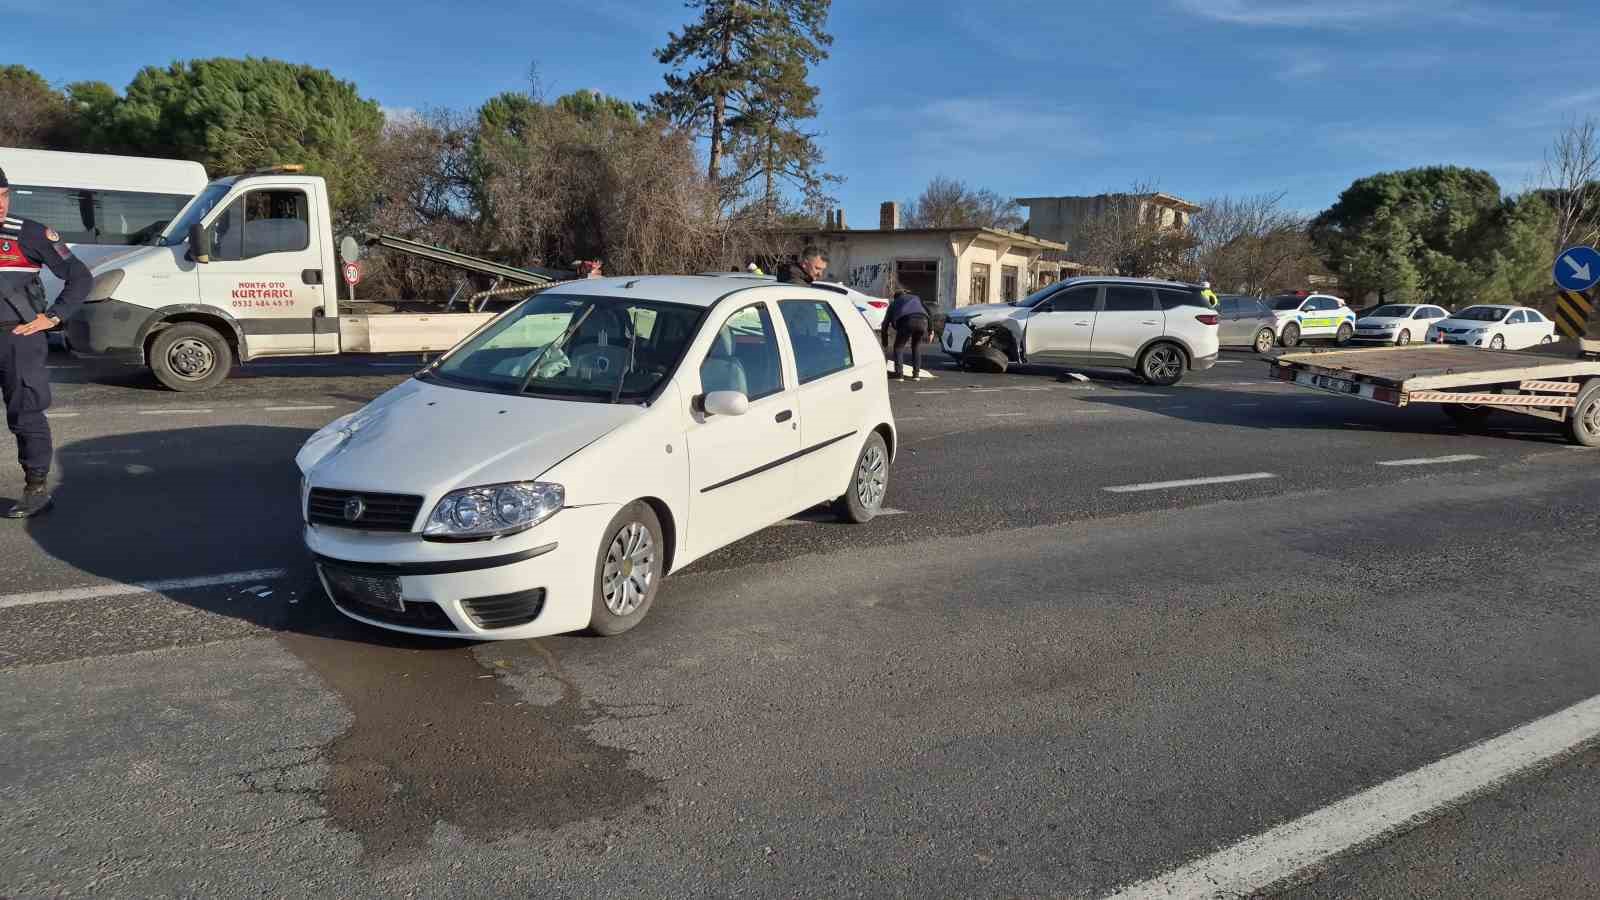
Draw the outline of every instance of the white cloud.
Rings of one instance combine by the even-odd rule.
[[[1440,22],[1473,27],[1537,27],[1551,24],[1553,14],[1509,9],[1460,0],[1431,0],[1375,2],[1371,0],[1302,0],[1175,0],[1178,7],[1194,15],[1222,23],[1252,27],[1302,28],[1351,28],[1366,23],[1382,21]]]
[[[396,125],[413,123],[421,120],[421,116],[418,110],[412,107],[396,107],[380,105],[380,111],[384,116],[387,123]]]
[[[1580,91],[1554,98],[1546,104],[1546,108],[1554,110],[1563,110],[1600,104],[1600,87],[1595,89]]]

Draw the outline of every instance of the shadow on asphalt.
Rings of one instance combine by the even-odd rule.
[[[259,585],[250,583],[163,592],[174,601],[270,629],[341,641],[409,649],[462,648],[462,641],[415,637],[365,626],[336,612],[316,579],[302,542],[298,471],[292,459],[312,430],[301,428],[258,426],[218,426],[120,434],[77,441],[58,447],[55,509],[27,523],[27,532],[43,551],[95,577],[129,584],[283,568],[289,576]]]

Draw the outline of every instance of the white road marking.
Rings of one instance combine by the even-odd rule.
[[[974,388],[967,391],[969,393],[980,393],[999,392],[1005,389],[1003,388]]]
[[[287,574],[286,569],[265,569],[208,576],[173,579],[128,584],[116,583],[51,591],[44,591],[0,596],[0,609],[25,606],[193,589],[281,578]]]
[[[947,389],[945,390],[928,390],[914,391],[913,393],[917,395],[934,395],[947,394],[953,392]]]
[[[1141,900],[1147,898],[1249,896],[1339,853],[1434,816],[1446,809],[1600,736],[1600,696],[1579,703],[1253,837],[1159,877],[1126,887],[1113,896],[1114,900]]]
[[[1253,473],[1138,484],[1104,487],[1105,491],[1119,493],[1129,493],[1170,489],[1197,486],[1243,482],[1278,478],[1279,476],[1272,473],[1259,472]]]
[[[281,406],[265,407],[263,411],[276,412],[315,411],[335,409],[336,407],[332,405],[312,405],[310,406]]]
[[[1244,361],[1236,360],[1217,360],[1214,365],[1234,365],[1243,364]]]
[[[1470,454],[1458,454],[1428,458],[1418,458],[1382,461],[1377,462],[1378,466],[1396,467],[1434,465],[1457,463],[1483,459],[1482,456]]]
[[[158,409],[142,410],[138,411],[140,415],[178,415],[211,414],[214,410],[207,408],[172,408],[170,409]]]
[[[1004,412],[1000,413],[994,413],[986,414],[986,417],[1019,417],[1028,415],[1028,413],[1022,412]]]
[[[81,413],[73,412],[67,412],[47,411],[45,414],[47,418],[51,419],[62,418],[68,418],[77,417]]]

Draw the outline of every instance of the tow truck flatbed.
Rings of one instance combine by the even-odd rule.
[[[1423,344],[1392,348],[1324,350],[1278,354],[1269,361],[1272,378],[1328,393],[1399,407],[1425,403],[1439,404],[1458,424],[1477,424],[1494,409],[1563,422],[1576,443],[1600,447],[1600,345],[1600,341],[1567,341],[1522,351],[1498,351],[1451,345]]]

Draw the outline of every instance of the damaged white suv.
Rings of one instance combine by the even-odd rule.
[[[1081,277],[1052,284],[1014,303],[961,307],[949,314],[940,338],[941,348],[963,366],[1002,372],[1012,363],[1128,369],[1156,385],[1173,385],[1188,371],[1211,369],[1219,353],[1218,313],[1207,305],[1197,286],[1160,280],[1107,277]]]

